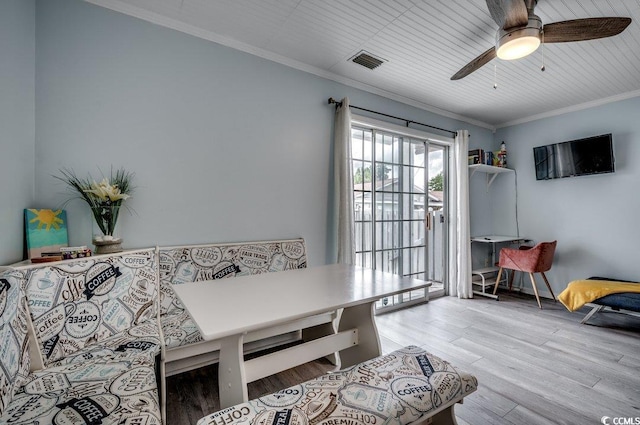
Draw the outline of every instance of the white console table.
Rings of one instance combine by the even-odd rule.
[[[526,238],[515,236],[489,235],[485,235],[481,236],[476,236],[471,238],[471,242],[482,243],[490,243],[492,252],[491,257],[491,266],[472,270],[472,275],[478,277],[477,281],[472,281],[473,285],[480,286],[481,290],[480,291],[474,290],[473,293],[482,296],[492,298],[498,300],[498,295],[485,291],[485,287],[493,287],[496,282],[496,277],[488,277],[494,274],[497,274],[499,267],[495,266],[496,262],[496,244],[506,243],[510,244],[523,243],[530,240]],[[507,279],[507,273],[504,273],[504,278]]]

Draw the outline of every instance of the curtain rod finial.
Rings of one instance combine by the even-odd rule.
[[[337,108],[338,107],[342,106],[342,102],[338,101],[337,101],[333,98],[331,96],[328,100],[328,104],[335,104]]]

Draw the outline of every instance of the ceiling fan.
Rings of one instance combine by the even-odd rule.
[[[486,0],[491,17],[498,25],[496,36],[496,45],[474,59],[452,76],[450,80],[457,80],[465,77],[483,66],[496,57],[506,60],[512,60],[522,58],[535,51],[541,43],[556,43],[591,40],[613,36],[622,32],[632,22],[631,18],[623,17],[606,17],[578,19],[558,22],[543,25],[541,19],[533,13],[538,0]]]

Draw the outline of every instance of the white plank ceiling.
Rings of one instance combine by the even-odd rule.
[[[242,50],[326,77],[345,82],[407,103],[494,128],[553,113],[640,95],[640,0],[540,0],[535,10],[544,23],[590,17],[617,16],[631,17],[634,22],[621,34],[612,38],[571,43],[548,44],[544,46],[545,72],[541,72],[542,49],[526,58],[510,62],[495,60],[462,80],[451,81],[450,77],[468,62],[494,44],[495,26],[483,0],[86,0],[93,3]],[[372,71],[349,60],[362,49],[387,61]],[[494,70],[498,87],[494,89]]]

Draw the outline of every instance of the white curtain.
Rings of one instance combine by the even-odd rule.
[[[450,245],[449,295],[461,298],[473,298],[471,275],[470,217],[469,210],[468,148],[469,142],[469,135],[467,130],[459,130],[455,139],[452,169],[452,174],[455,178],[455,183],[451,189],[451,205],[454,219],[452,223]]]
[[[355,264],[353,193],[353,177],[351,155],[352,144],[351,139],[351,115],[349,105],[349,99],[345,97],[341,100],[341,104],[336,108],[334,140],[334,188],[337,223],[337,263]]]

